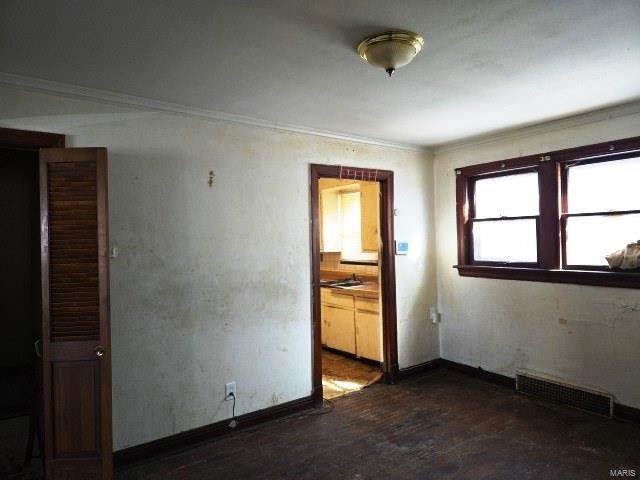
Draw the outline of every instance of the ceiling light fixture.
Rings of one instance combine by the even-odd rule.
[[[411,62],[416,55],[421,51],[424,41],[420,35],[409,31],[391,31],[370,36],[364,39],[358,44],[357,49],[358,54],[371,65],[377,67],[382,67],[390,77],[396,69],[404,66]]]

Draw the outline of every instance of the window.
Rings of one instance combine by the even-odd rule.
[[[537,228],[539,213],[539,201],[538,172],[533,172],[504,175],[476,179],[474,183],[474,194],[472,226],[472,249],[474,261],[488,263],[512,263],[537,264]]]
[[[580,268],[607,267],[605,256],[627,245],[640,239],[640,156],[605,162],[568,164],[566,168],[567,208],[563,215],[563,232],[566,246],[565,267]]]
[[[341,193],[342,224],[341,251],[341,261],[362,262],[369,262],[373,263],[377,262],[377,252],[362,252],[361,225],[361,192]]]
[[[460,275],[640,288],[640,270],[611,270],[605,256],[640,240],[640,137],[623,140],[472,166],[456,170],[458,233],[458,270]]]

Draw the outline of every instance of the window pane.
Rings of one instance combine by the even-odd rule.
[[[601,212],[627,210],[640,210],[640,195],[638,191],[638,182],[640,178],[640,157],[628,159],[568,167],[568,189],[569,213]]]
[[[534,172],[501,176],[476,180],[475,185],[475,218],[497,218],[505,216],[518,216],[539,215],[538,174]]]
[[[523,219],[521,220],[510,220],[496,221],[474,222],[473,229],[474,260],[481,261],[518,262],[537,263],[537,235],[535,219]]]
[[[638,241],[640,237],[640,214],[628,214],[630,215],[571,217],[567,219],[566,233],[567,237],[566,245],[567,251],[567,265],[591,265],[595,266],[608,265],[606,261],[605,256],[615,251],[625,248],[627,244]]]

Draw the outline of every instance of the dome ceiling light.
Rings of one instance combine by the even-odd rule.
[[[396,69],[404,66],[411,62],[416,55],[420,52],[424,43],[422,36],[409,31],[391,31],[370,36],[364,39],[358,44],[357,49],[358,54],[372,66],[383,68],[390,77]]]

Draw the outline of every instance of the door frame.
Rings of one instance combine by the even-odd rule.
[[[397,331],[396,285],[394,246],[394,171],[332,165],[310,164],[311,265],[311,292],[312,396],[316,405],[321,405],[323,401],[322,372],[320,275],[320,224],[319,201],[319,178],[341,178],[342,171],[356,172],[348,179],[357,180],[356,175],[361,175],[363,180],[375,179],[380,185],[380,234],[382,246],[379,264],[381,268],[382,316],[383,332],[383,367],[384,381],[391,384],[396,383],[399,377]]]
[[[41,132],[4,128],[0,128],[0,148],[5,148],[29,150],[37,152],[41,148],[65,148],[65,135],[45,132]]]
[[[0,148],[7,149],[29,151],[35,153],[36,173],[38,170],[38,153],[41,148],[64,148],[66,143],[66,139],[65,135],[61,134],[5,128],[0,127]],[[42,290],[41,281],[39,280],[39,285],[37,299],[39,314],[39,320],[36,326],[36,336],[42,343],[42,305],[41,298]],[[41,395],[38,399],[40,403],[37,407],[38,411],[40,431],[36,433],[42,440],[44,436],[45,421],[44,418],[44,399]],[[40,356],[34,367],[37,380],[41,385],[43,380],[44,356]],[[39,197],[40,188],[39,174],[36,174],[36,190]],[[37,278],[41,279],[41,274],[42,264],[37,265]],[[41,209],[40,202],[38,198],[38,224],[40,223]],[[45,442],[38,440],[39,448],[47,449]],[[40,233],[38,232],[38,243],[40,243]],[[45,452],[41,452],[43,462]],[[40,258],[40,252],[37,257]]]

